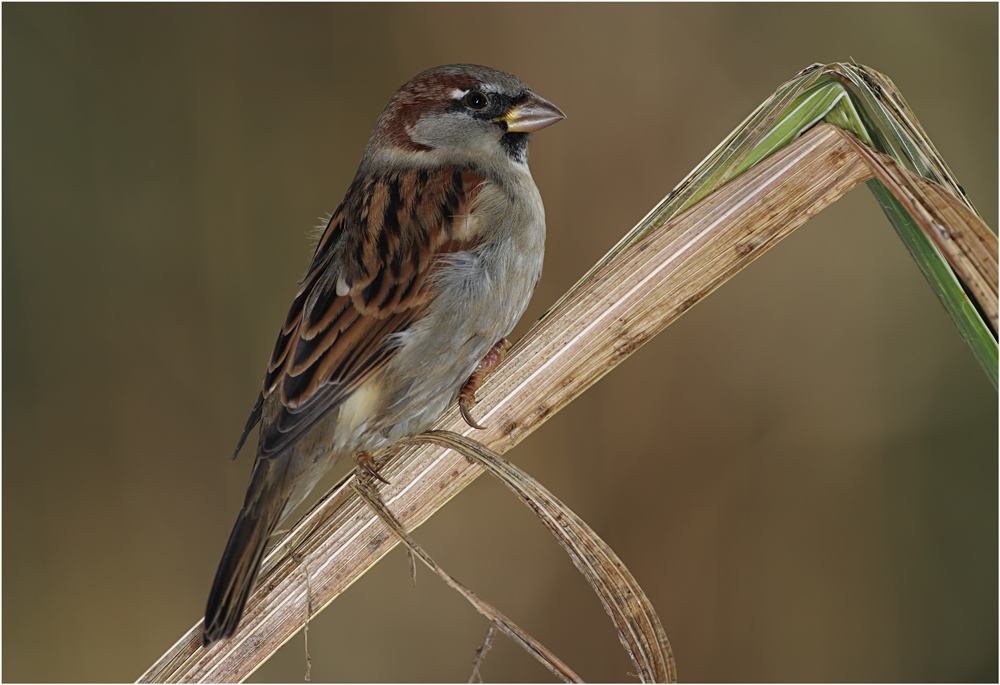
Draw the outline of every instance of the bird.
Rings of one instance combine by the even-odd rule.
[[[476,390],[510,346],[506,339],[526,308],[542,272],[545,235],[544,205],[527,165],[529,135],[566,117],[562,111],[509,73],[478,65],[456,64],[425,70],[398,88],[379,115],[352,183],[324,230],[279,333],[260,390],[232,458],[239,453],[252,429],[259,423],[257,452],[246,495],[217,571],[206,607],[202,642],[205,647],[234,635],[253,589],[268,542],[280,521],[308,496],[318,481],[345,455],[378,478],[370,455],[401,439],[423,432],[457,399],[467,423],[481,429],[470,414]]]

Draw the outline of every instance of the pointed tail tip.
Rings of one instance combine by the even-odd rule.
[[[283,470],[274,472],[274,462],[258,462],[254,469],[247,498],[234,526],[216,574],[207,602],[203,627],[202,646],[209,647],[216,642],[230,638],[236,633],[246,605],[255,585],[269,537],[279,520],[288,496]],[[288,459],[278,466],[287,467]]]
[[[236,633],[248,599],[256,583],[269,534],[277,521],[272,516],[262,517],[244,511],[240,513],[221,561],[207,602],[203,628],[202,645],[207,648],[216,642],[230,638]]]
[[[213,594],[206,612],[201,643],[203,648],[208,648],[218,642],[228,640],[235,634],[241,620],[249,592],[244,590],[237,595],[235,603],[225,602],[222,606],[211,600],[218,600],[217,596]],[[249,584],[252,589],[253,578]]]
[[[227,630],[225,625],[218,624],[212,625],[207,624],[208,616],[207,614],[201,642],[203,648],[209,648],[215,643],[229,639],[236,630],[231,629]]]
[[[212,596],[209,603],[203,625],[203,631],[201,643],[203,648],[208,648],[217,642],[227,639],[233,635],[234,629],[227,629],[229,621],[220,611],[218,607],[213,608]]]

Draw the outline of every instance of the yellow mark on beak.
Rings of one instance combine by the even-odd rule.
[[[529,132],[536,131],[551,125],[565,118],[565,114],[555,105],[535,94],[531,94],[528,99],[512,108],[499,120],[506,121],[508,132]]]

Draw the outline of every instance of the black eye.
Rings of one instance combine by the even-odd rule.
[[[478,91],[471,91],[463,97],[463,103],[469,108],[475,110],[481,110],[486,108],[489,104],[489,100],[486,95]]]

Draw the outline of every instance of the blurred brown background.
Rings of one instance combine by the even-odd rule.
[[[511,71],[568,113],[568,120],[535,136],[530,161],[549,216],[546,270],[518,336],[778,85],[811,63],[855,59],[893,77],[990,226],[997,225],[997,5],[527,5],[3,5],[3,397],[3,680],[133,681],[198,619],[248,478],[251,448],[234,464],[227,459],[254,399],[274,337],[310,255],[310,229],[339,204],[378,113],[395,88],[425,67],[466,60]],[[867,190],[859,187],[697,306],[509,455],[574,508],[620,553],[659,610],[685,681],[996,680],[998,663],[997,396]],[[632,668],[597,600],[549,535],[504,488],[483,477],[416,534],[445,567],[533,633],[589,680],[632,681]],[[398,548],[314,621],[310,635],[314,681],[464,681],[487,623],[423,568],[414,589]],[[482,671],[489,681],[549,680],[547,672],[500,636]],[[253,676],[259,681],[301,681],[305,671],[301,634]]]

